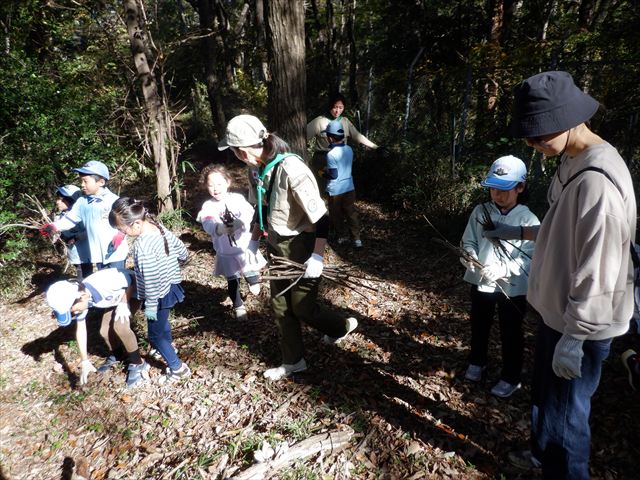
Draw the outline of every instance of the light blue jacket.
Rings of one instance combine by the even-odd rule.
[[[327,170],[336,169],[338,174],[338,178],[328,180],[326,190],[330,196],[335,196],[355,190],[352,174],[353,152],[350,146],[343,144],[338,145],[334,145],[327,155]]]
[[[61,236],[65,243],[71,240],[75,240],[71,245],[67,244],[67,257],[70,264],[75,265],[86,263],[90,263],[90,258],[89,245],[87,239],[86,229],[81,221],[71,229],[63,232]],[[57,221],[65,217],[69,211],[69,209],[60,213],[55,219]]]
[[[500,286],[506,295],[510,297],[522,295],[526,296],[531,259],[535,245],[534,241],[523,241],[513,240],[501,242],[509,255],[501,255],[492,242],[482,236],[483,227],[482,223],[485,208],[492,221],[510,225],[527,226],[540,224],[539,220],[526,206],[518,204],[506,214],[502,214],[499,208],[492,202],[487,202],[475,207],[470,216],[461,241],[461,247],[466,250],[476,252],[479,262],[485,266],[497,263],[507,264],[510,274],[505,280],[498,280]],[[472,272],[467,269],[464,276],[465,281],[478,286],[478,290],[484,292],[490,292],[501,291],[496,285],[481,277],[478,271]]]
[[[112,205],[119,197],[105,187],[96,195],[80,197],[74,204],[65,217],[54,222],[55,227],[60,231],[70,230],[82,221],[86,229],[91,263],[100,263],[104,264],[126,260],[128,253],[128,244],[123,240],[118,249],[107,258],[107,249],[114,236],[118,233],[117,229],[110,226],[108,218]]]

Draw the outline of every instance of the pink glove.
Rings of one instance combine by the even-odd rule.
[[[53,236],[54,233],[58,231],[55,225],[51,223],[42,226],[39,230],[40,234],[46,237],[48,237]]]

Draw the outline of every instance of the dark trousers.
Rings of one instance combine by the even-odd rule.
[[[535,457],[542,462],[543,478],[551,480],[580,480],[589,479],[590,430],[589,421],[591,399],[599,384],[602,364],[610,352],[611,339],[583,342],[583,355],[580,378],[568,380],[556,376],[552,369],[552,362],[556,345],[562,334],[552,329],[540,321],[537,334],[532,395],[532,451]]]
[[[488,348],[490,331],[497,305],[499,323],[502,355],[502,364],[501,379],[511,384],[516,384],[520,382],[523,362],[524,338],[522,324],[526,309],[526,296],[507,297],[501,292],[479,292],[477,286],[473,285],[471,289],[471,325],[472,329],[470,363],[479,366],[486,366],[488,362]]]
[[[347,238],[347,230],[345,226],[345,221],[353,240],[360,240],[360,224],[358,214],[355,207],[356,195],[354,189],[352,191],[337,195],[328,197],[328,204],[331,221],[338,238]]]
[[[228,292],[229,296],[233,303],[233,308],[238,308],[244,304],[241,296],[240,287],[240,276],[236,276],[227,278],[228,286]],[[257,284],[260,280],[259,275],[255,274],[256,275],[251,275],[245,276],[246,281],[251,285]]]
[[[271,302],[281,339],[282,361],[286,364],[294,364],[303,358],[303,345],[301,321],[331,337],[337,338],[346,335],[348,326],[345,319],[317,304],[317,300],[320,278],[314,279],[301,279],[297,284],[279,297],[278,293],[289,287],[293,280],[270,281]],[[312,254],[315,241],[315,233],[302,233],[293,237],[281,237],[273,231],[269,231],[268,254],[282,256],[303,264]]]

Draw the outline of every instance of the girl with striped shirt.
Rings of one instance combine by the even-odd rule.
[[[187,261],[188,255],[186,247],[176,236],[157,222],[148,212],[141,201],[123,196],[114,203],[109,216],[110,223],[122,233],[137,238],[133,245],[133,257],[139,300],[144,301],[144,310],[147,321],[149,342],[160,354],[168,365],[166,373],[160,380],[160,384],[171,383],[188,378],[192,374],[187,364],[180,360],[173,345],[169,316],[172,308],[184,300],[184,292],[181,286],[181,279],[180,263]]]

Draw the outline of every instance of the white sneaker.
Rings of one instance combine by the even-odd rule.
[[[521,388],[521,383],[515,384],[511,384],[505,381],[501,380],[491,389],[491,394],[501,398],[507,398],[511,396],[514,392]]]
[[[354,241],[354,247],[357,248],[362,248],[363,246],[363,245],[362,241],[358,239]]]
[[[235,315],[237,320],[246,320],[247,318],[247,312],[245,307],[244,306],[240,306],[240,307],[235,308]]]
[[[349,239],[348,237],[339,237],[337,241],[338,244],[341,245],[346,243],[350,240]]]
[[[467,369],[465,373],[465,379],[470,381],[477,382],[481,381],[487,366],[481,366],[470,364]]]
[[[258,283],[251,285],[250,283],[249,287],[249,291],[251,292],[251,294],[258,296],[261,290],[261,284],[259,283]]]
[[[293,373],[301,372],[307,370],[307,366],[306,362],[303,357],[301,360],[294,364],[283,364],[279,367],[273,368],[266,370],[263,374],[264,377],[270,380],[276,381],[287,377]]]
[[[323,343],[330,345],[335,345],[339,343],[343,340],[353,331],[357,328],[358,324],[357,318],[350,317],[346,319],[347,330],[345,334],[341,337],[336,338],[328,336],[329,335],[324,335],[322,339]]]

